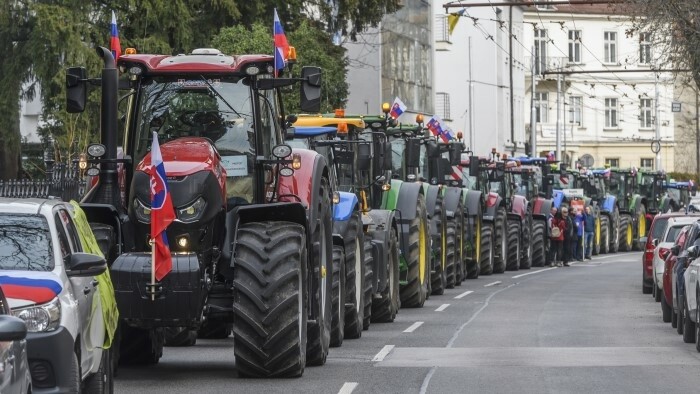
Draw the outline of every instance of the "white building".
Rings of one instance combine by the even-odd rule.
[[[655,67],[656,54],[647,33],[631,32],[629,17],[613,13],[614,9],[606,5],[559,5],[552,6],[527,7],[524,14],[526,47],[532,48],[537,70],[535,94],[537,150],[542,155],[557,149],[556,134],[560,129],[560,143],[563,159],[573,163],[580,159],[583,165],[658,168],[651,147],[658,131],[660,139],[660,167],[668,171],[674,171],[674,117],[671,111],[674,90],[672,74],[657,75],[646,71]],[[528,126],[530,117],[531,77],[526,76],[527,96],[523,111]],[[567,71],[575,73],[562,76],[560,94],[561,100],[557,106],[558,76],[543,71]],[[628,72],[636,69],[643,72]]]
[[[478,155],[487,155],[494,147],[500,152],[520,154],[525,152],[526,135],[524,126],[526,122],[521,109],[526,105],[524,81],[525,73],[530,67],[526,64],[524,47],[522,43],[523,31],[523,12],[521,7],[498,7],[499,0],[492,0],[494,7],[482,7],[450,8],[449,13],[462,13],[453,33],[449,34],[447,15],[443,6],[444,2],[433,2],[435,17],[435,77],[436,111],[455,131],[462,130],[467,144]],[[509,38],[512,34],[513,63],[512,88],[513,105],[511,108],[510,56],[511,52]]]

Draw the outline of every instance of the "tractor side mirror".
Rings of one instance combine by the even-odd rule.
[[[300,98],[300,108],[302,112],[312,113],[316,113],[320,112],[321,102],[321,92],[322,72],[320,67],[306,66],[301,69],[301,77],[303,81],[301,85]]]
[[[369,171],[371,167],[371,147],[369,143],[361,143],[357,145],[357,169],[360,171]]]
[[[291,140],[295,138],[295,127],[291,126],[289,126],[285,129],[284,134],[285,140]]]
[[[451,175],[452,173],[452,165],[449,159],[441,158],[438,161],[438,169],[437,174],[442,177],[443,181],[445,179],[444,178]]]
[[[383,170],[392,169],[393,164],[392,163],[392,153],[391,144],[387,141],[381,143],[383,154],[382,158]]]
[[[85,67],[72,67],[67,69],[66,78],[66,109],[68,113],[80,113],[85,110],[87,93],[87,86],[86,81],[87,75]]]
[[[409,138],[406,142],[406,150],[405,154],[406,166],[412,168],[416,168],[420,166],[420,146],[421,140],[416,138]]]
[[[439,184],[444,183],[445,177],[451,175],[451,166],[449,160],[444,158],[438,158],[429,162],[430,172],[431,184]]]
[[[568,167],[567,166],[567,165],[562,163],[561,165],[560,163],[560,174],[562,175],[566,175]]]
[[[454,166],[459,165],[461,161],[461,149],[459,149],[458,144],[450,144],[449,155],[449,160],[451,165]]]
[[[430,159],[432,159],[437,158],[441,156],[437,142],[432,140],[430,140],[426,142],[426,157]]]
[[[471,156],[470,158],[469,171],[470,176],[474,177],[478,177],[479,175],[479,158],[476,156]]]

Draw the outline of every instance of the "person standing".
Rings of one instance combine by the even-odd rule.
[[[574,220],[577,232],[575,241],[573,245],[573,258],[580,262],[583,261],[584,253],[583,247],[584,241],[584,233],[583,212],[580,211],[579,208],[574,208]]]
[[[584,248],[585,258],[591,261],[592,257],[593,243],[593,239],[595,231],[595,218],[593,214],[590,206],[585,207],[584,221],[583,219],[584,227]]]
[[[551,221],[550,242],[550,257],[552,266],[561,266],[563,257],[562,255],[563,251],[563,243],[566,227],[566,223],[562,215],[564,211],[562,209],[562,213],[555,213]]]
[[[572,214],[569,214],[569,211],[566,207],[561,209],[562,215],[562,219],[565,223],[565,228],[562,249],[563,247],[562,258],[563,262],[562,266],[569,267],[569,263],[572,258],[572,242],[574,242],[576,237],[576,232],[575,225]]]
[[[546,264],[548,266],[553,265],[554,261],[552,257],[555,253],[555,249],[552,244],[552,231],[553,221],[557,214],[557,208],[553,206],[550,210],[550,212],[547,217],[547,232],[549,245]]]

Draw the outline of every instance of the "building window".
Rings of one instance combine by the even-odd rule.
[[[605,158],[605,162],[606,166],[607,166],[615,168],[619,168],[619,158]]]
[[[618,128],[618,98],[605,98],[605,128]]]
[[[535,41],[535,74],[541,74],[546,71],[547,57],[547,29],[535,29],[534,33]]]
[[[641,33],[639,37],[640,41],[640,57],[639,63],[645,65],[651,64],[651,33]]]
[[[436,95],[436,111],[440,117],[444,120],[451,120],[450,105],[450,97],[449,93],[437,92]]]
[[[536,120],[539,123],[548,123],[548,93],[544,92],[536,92],[535,95]]]
[[[554,6],[553,5],[545,4],[539,4],[535,7],[539,10],[553,10],[554,8]],[[543,2],[548,2],[548,0],[540,0]]]
[[[450,39],[448,19],[448,15],[437,15],[435,20],[436,42],[443,42],[450,43]]]
[[[580,127],[582,124],[582,96],[569,96],[569,121],[578,124]]]
[[[568,33],[569,42],[568,53],[568,59],[569,63],[581,63],[581,30],[570,30]]]
[[[652,118],[653,100],[649,98],[645,99],[640,99],[640,128],[652,128],[654,123]]]
[[[604,32],[604,63],[617,63],[617,32]]]
[[[640,161],[640,168],[645,169],[649,169],[653,170],[654,168],[654,159],[652,158],[641,158]]]

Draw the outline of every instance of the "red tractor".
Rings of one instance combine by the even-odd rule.
[[[109,49],[97,48],[105,64],[99,82],[102,90],[101,143],[89,146],[90,172],[100,179],[81,202],[101,243],[110,253],[110,268],[121,317],[119,356],[123,363],[157,364],[162,352],[165,331],[180,333],[180,337],[169,335],[169,341],[193,344],[196,332],[209,337],[228,337],[233,330],[236,366],[240,375],[256,377],[289,377],[302,375],[306,365],[323,365],[327,356],[331,332],[332,210],[329,169],[325,158],[314,151],[290,148],[284,141],[295,133],[281,106],[281,89],[301,82],[301,110],[317,113],[320,103],[321,69],[304,66],[299,77],[273,77],[273,56],[261,55],[228,56],[212,49],[199,49],[187,55],[128,54],[115,61]],[[177,219],[166,229],[173,260],[172,270],[159,283],[151,283],[150,185],[151,167],[150,147],[155,132],[160,143],[167,180]],[[88,80],[84,67],[68,69],[67,88],[68,112],[82,112],[85,106]],[[117,134],[123,135],[123,159],[117,159]],[[128,90],[120,102],[120,117],[117,110],[118,88]]]

